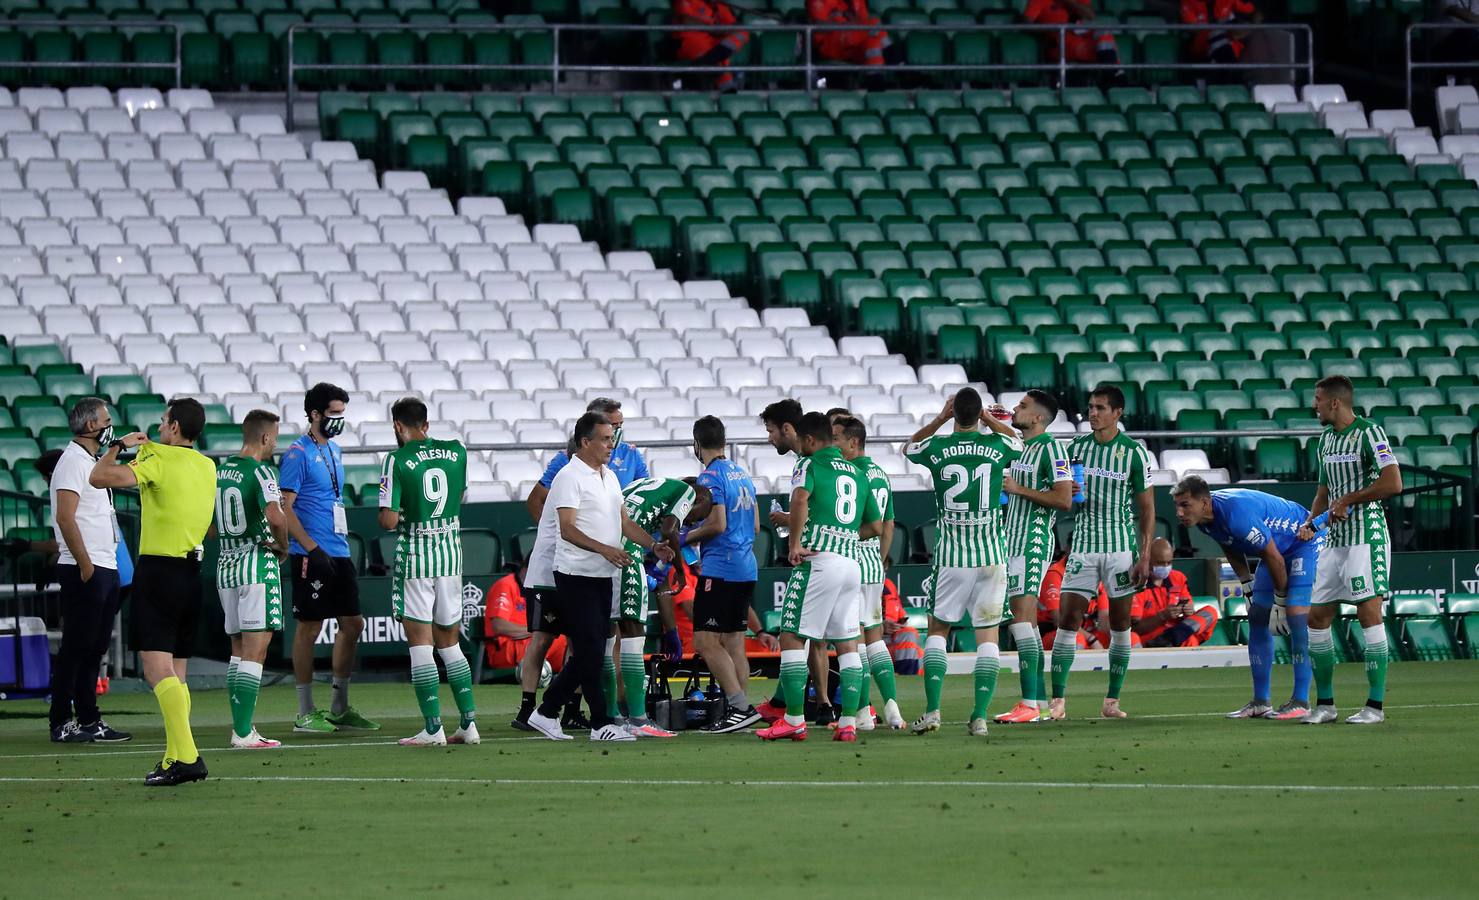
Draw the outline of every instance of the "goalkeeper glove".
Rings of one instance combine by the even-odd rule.
[[[1254,577],[1250,574],[1241,580],[1242,594],[1245,600],[1251,600],[1253,595]]]
[[[681,661],[683,654],[683,647],[679,631],[675,628],[666,631],[663,636],[663,646],[664,654],[668,662],[675,664]]]
[[[1290,632],[1286,610],[1287,594],[1275,592],[1274,602],[1270,615],[1269,627],[1271,634],[1287,636]]]

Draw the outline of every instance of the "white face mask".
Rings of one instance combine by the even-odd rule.
[[[1151,571],[1153,576],[1157,579],[1164,580],[1168,578],[1172,571],[1172,566],[1153,566]]]

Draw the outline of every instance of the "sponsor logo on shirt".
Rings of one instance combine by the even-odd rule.
[[[1349,453],[1341,453],[1327,454],[1324,458],[1325,463],[1352,463],[1359,462],[1359,454],[1353,452]]]
[[[1245,538],[1247,542],[1256,546],[1261,546],[1265,541],[1265,536],[1258,528],[1254,527],[1249,532]]]
[[[1127,481],[1129,477],[1129,473],[1115,471],[1098,467],[1088,467],[1084,470],[1086,475],[1092,475],[1098,477],[1103,477],[1118,481]],[[1116,455],[1122,455],[1124,448],[1116,448]]]

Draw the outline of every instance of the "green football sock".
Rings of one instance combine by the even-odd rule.
[[[234,656],[229,658],[226,679],[226,683],[229,696],[234,687],[235,682],[239,669],[240,657]]]
[[[1337,660],[1332,632],[1329,628],[1319,629],[1311,627],[1309,631],[1310,635],[1310,653],[1311,665],[1316,685],[1316,695],[1318,703],[1333,702],[1333,676]]]
[[[1066,697],[1066,689],[1076,652],[1076,633],[1066,629],[1059,629],[1056,633],[1051,655],[1052,676],[1052,697],[1056,699]]]
[[[929,636],[926,640],[924,663],[926,702],[926,712],[936,712],[940,710],[942,689],[948,666],[948,662],[945,649],[946,640],[944,636]]]
[[[630,717],[634,719],[645,719],[645,671],[643,653],[645,641],[643,637],[628,638],[624,637],[621,641],[621,658],[620,669],[624,686],[627,709]]]
[[[1041,689],[1039,682],[1041,674],[1042,648],[1034,625],[1030,623],[1013,623],[1009,628],[1017,647],[1018,656],[1020,693],[1022,700],[1036,702],[1037,696]]]
[[[857,708],[862,711],[871,705],[871,694],[869,673],[867,668],[863,666],[860,670],[863,676],[860,680]],[[860,663],[861,661],[861,651],[860,653]]]
[[[1000,664],[999,659],[999,646],[994,643],[983,643],[978,646],[974,667],[974,704],[971,719],[985,718],[997,684]]]
[[[236,736],[246,738],[252,731],[254,714],[260,688],[260,684],[263,667],[261,663],[242,661],[238,665],[230,692],[233,727]]]
[[[866,647],[868,664],[873,678],[877,683],[881,698],[885,703],[897,700],[895,672],[892,657],[884,641],[879,640]]]
[[[1109,652],[1109,684],[1107,694],[1107,698],[1119,698],[1129,666],[1131,655],[1131,631],[1124,631],[1112,631]]]
[[[865,672],[861,664],[861,659],[858,653],[854,652],[840,655],[838,659],[840,688],[840,715],[844,718],[855,717],[861,707],[860,699],[865,679]]]
[[[429,645],[417,645],[409,648],[411,659],[411,679],[418,706],[424,719],[424,727],[427,734],[435,734],[442,729],[439,695],[439,680],[433,648]]]
[[[603,663],[602,677],[606,696],[607,715],[610,719],[615,720],[621,718],[620,707],[617,689],[617,676],[615,662],[612,657],[612,650],[614,646],[615,638],[610,638],[607,642]]]
[[[786,721],[799,720],[804,723],[804,695],[808,671],[807,650],[783,650],[781,654],[780,675],[780,688],[786,702]]]
[[[476,708],[471,671],[468,663],[460,647],[454,646],[439,649],[446,672],[447,681],[450,687],[460,715],[459,728],[467,728],[476,718]]]
[[[1365,669],[1369,686],[1368,698],[1374,704],[1384,703],[1385,684],[1389,660],[1389,652],[1384,625],[1378,624],[1364,629],[1366,642],[1365,655]]]

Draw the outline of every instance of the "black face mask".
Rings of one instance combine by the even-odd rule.
[[[343,433],[345,426],[345,418],[342,416],[333,417],[325,416],[321,421],[321,432],[327,438],[333,438],[338,436]]]

